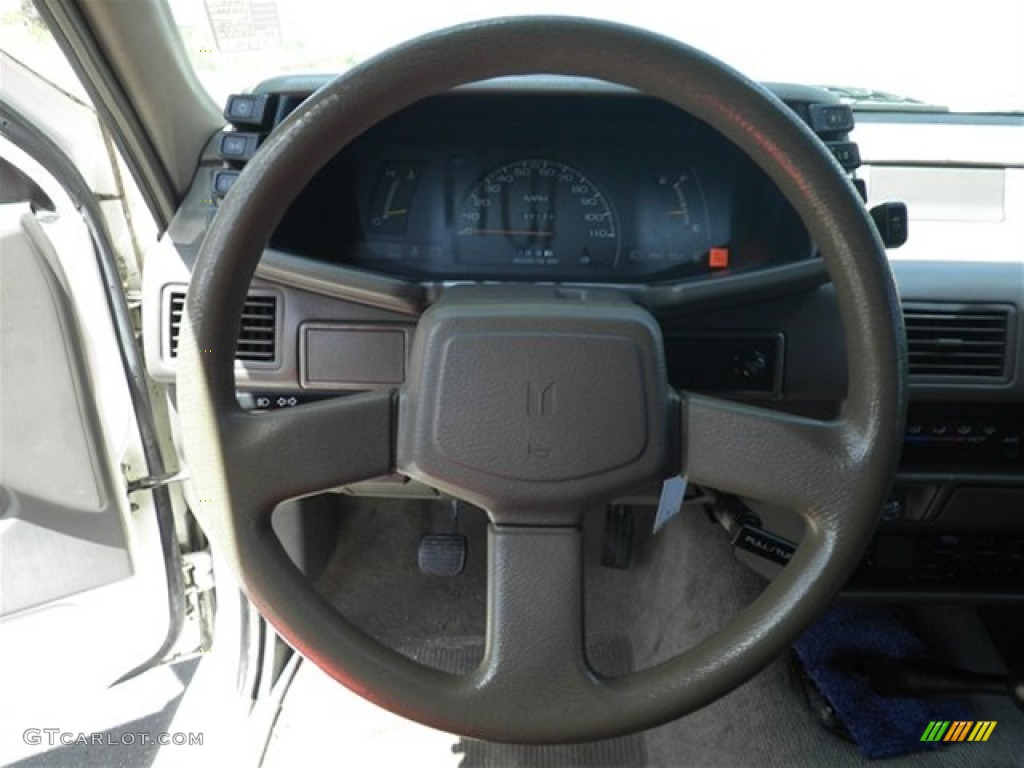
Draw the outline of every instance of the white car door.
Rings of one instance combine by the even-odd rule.
[[[4,711],[16,711],[24,702],[104,687],[168,658],[195,649],[178,645],[186,618],[179,536],[175,532],[174,508],[181,504],[171,478],[176,462],[161,440],[150,392],[122,283],[134,273],[126,244],[132,236],[122,177],[114,152],[91,107],[59,89],[4,53],[0,57],[0,474],[0,676]]]

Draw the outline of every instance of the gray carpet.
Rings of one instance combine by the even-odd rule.
[[[309,664],[302,664],[288,691],[266,755],[264,766],[326,765],[393,766],[616,766],[758,768],[874,765],[883,768],[1010,768],[1024,765],[1024,716],[1004,699],[973,699],[976,718],[999,721],[989,743],[956,745],[938,752],[867,763],[852,745],[817,725],[786,659],[781,659],[753,680],[704,710],[631,740],[638,748],[600,744],[591,752],[572,749],[544,754],[531,750],[496,752],[486,746],[408,723],[356,698]],[[341,544],[319,586],[343,612],[385,643],[437,665],[470,664],[483,631],[484,618],[485,522],[481,514],[462,514],[459,529],[471,539],[466,572],[457,578],[421,577],[416,566],[416,547],[420,537],[445,516],[426,503],[349,501],[343,512]],[[658,536],[640,535],[629,572],[598,567],[601,518],[587,522],[587,629],[592,641],[613,636],[627,652],[593,652],[599,668],[631,654],[635,668],[650,666],[709,635],[757,595],[764,583],[733,560],[723,533],[698,512],[678,518]],[[971,609],[938,608],[914,613],[923,639],[947,660],[986,672],[1001,669],[998,656]],[[649,531],[651,520],[642,516],[637,530]],[[622,669],[605,668],[607,675]]]
[[[643,768],[647,765],[646,745],[642,734],[592,743],[545,747],[498,744],[473,740],[463,740],[453,749],[453,753],[462,755],[460,768],[554,768],[562,766],[592,766],[596,768]],[[472,638],[461,641],[440,641],[424,644],[398,643],[397,649],[422,664],[455,674],[467,673],[476,667],[483,658],[483,638]],[[623,634],[609,634],[592,637],[588,649],[588,658],[595,667],[612,676],[619,676],[632,671],[632,651],[628,639]]]
[[[585,766],[589,768],[644,768],[649,764],[644,736],[640,734],[591,743],[541,747],[501,744],[452,737],[408,722],[374,708],[343,689],[310,664],[303,662],[290,686],[264,759],[263,767],[330,764],[368,766],[449,766],[461,768],[560,768],[564,766]],[[478,664],[483,654],[483,638],[451,638],[428,642],[414,641],[394,642],[394,648],[424,665],[455,674],[468,672]],[[632,670],[632,653],[628,639],[623,634],[594,636],[588,646],[588,657],[594,666],[611,675],[622,675]]]

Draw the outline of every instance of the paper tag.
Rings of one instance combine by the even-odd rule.
[[[671,520],[679,514],[683,504],[688,484],[686,479],[682,477],[673,477],[664,481],[660,496],[656,517],[654,522],[653,531],[656,534]]]

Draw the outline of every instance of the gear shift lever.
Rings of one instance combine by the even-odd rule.
[[[906,695],[915,696],[1002,695],[1008,696],[1020,709],[1024,710],[1024,664],[1018,664],[1006,675],[980,673],[925,661],[894,661],[878,659],[871,659],[864,662],[862,668],[872,688],[881,695],[890,696]]]

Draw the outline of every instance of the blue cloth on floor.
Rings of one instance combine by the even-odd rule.
[[[972,720],[973,716],[965,702],[959,699],[933,698],[928,699],[877,695],[856,667],[856,659],[870,657],[897,660],[928,658],[929,654],[923,643],[894,611],[883,607],[851,603],[837,603],[813,624],[795,644],[795,651],[808,674],[831,705],[855,741],[861,753],[872,760],[939,748],[941,743],[921,742],[921,736],[931,720]]]

